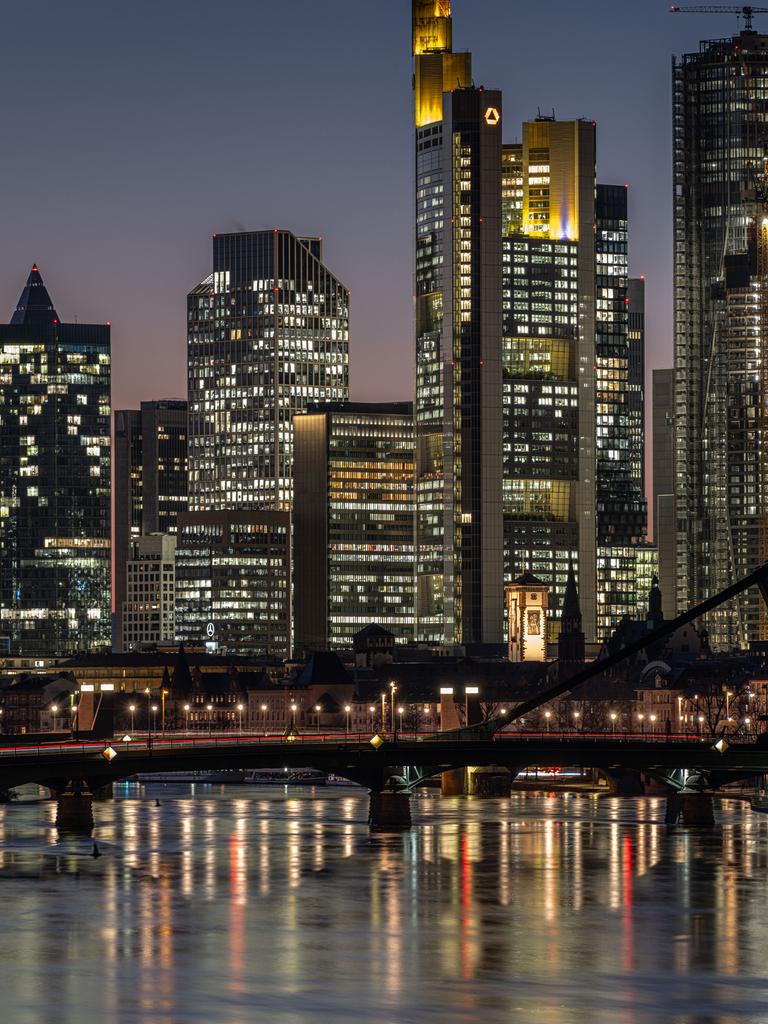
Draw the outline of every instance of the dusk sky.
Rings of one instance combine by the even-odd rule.
[[[412,398],[412,140],[409,0],[279,0],[216,0],[135,0],[130,4],[5,0],[3,18],[6,45],[0,71],[4,102],[2,245],[0,253],[0,316],[8,321],[33,261],[37,261],[62,319],[113,323],[113,407],[185,394],[185,300],[187,291],[211,270],[211,233],[278,226],[325,237],[325,261],[352,291],[352,394],[358,401]],[[670,15],[664,0],[537,0],[454,0],[454,47],[473,50],[475,82],[504,90],[505,141],[518,139],[520,121],[554,110],[558,118],[587,117],[598,122],[599,181],[630,184],[631,274],[647,276],[648,367],[671,362],[671,166],[670,55],[697,49],[699,39],[730,35],[738,29],[735,16]]]

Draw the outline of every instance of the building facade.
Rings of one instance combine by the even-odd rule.
[[[658,551],[658,577],[668,617],[673,619],[677,614],[675,490],[675,371],[671,369],[654,369],[652,376],[652,431],[653,445],[652,490],[655,544]]]
[[[182,513],[179,518],[176,557],[176,637],[189,646],[207,645],[212,651],[231,654],[284,658],[290,657],[291,566],[290,517],[288,512],[269,510],[229,510]]]
[[[213,273],[188,295],[189,505],[191,511],[226,509],[290,509],[292,497],[293,416],[311,402],[347,400],[349,382],[349,292],[323,263],[321,239],[297,237],[287,230],[264,231],[214,235],[213,240]]]
[[[629,348],[628,397],[627,405],[629,420],[630,452],[630,471],[637,492],[646,504],[646,527],[647,525],[645,416],[645,277],[629,278],[627,286],[627,332]]]
[[[417,637],[423,641],[456,645],[503,642],[503,524],[501,508],[501,403],[501,93],[472,87],[470,54],[453,52],[450,0],[413,0],[413,53],[415,65],[416,248],[415,273],[416,317],[416,535]]]
[[[173,642],[175,638],[175,568],[176,534],[144,534],[131,544],[131,556],[126,565],[126,588],[121,617],[122,627],[120,651],[132,651],[143,647]]]
[[[541,119],[523,124],[522,144],[505,146],[502,165],[503,219],[503,449],[504,575],[508,584],[529,570],[549,587],[550,625],[558,620],[571,564],[575,566],[583,596],[584,628],[590,638],[594,637],[597,623],[595,567],[596,563],[595,282],[596,257],[595,248],[595,128],[593,122]]]
[[[372,622],[384,627],[401,643],[414,638],[414,439],[413,406],[409,403],[370,404],[341,403],[333,405],[314,405],[294,418],[294,478],[293,539],[294,561],[294,641],[296,652],[333,649],[352,649],[354,635]]]
[[[673,62],[675,295],[675,490],[677,534],[677,608],[692,606],[750,572],[768,556],[768,520],[765,449],[766,435],[765,393],[768,386],[768,364],[766,360],[768,217],[766,166],[768,131],[764,110],[768,88],[768,36],[746,30],[734,37],[703,42],[697,52],[684,54]],[[756,592],[748,592],[709,614],[706,621],[713,649],[728,650],[768,637],[764,606]]]
[[[114,503],[115,520],[113,580],[113,602],[115,617],[113,633],[115,649],[120,652],[123,633],[122,610],[127,597],[126,584],[127,563],[133,556],[132,547],[143,534],[176,534],[178,513],[187,509],[188,446],[187,441],[187,402],[180,400],[143,401],[139,410],[117,410],[114,416],[115,456]]]
[[[0,326],[0,647],[10,655],[61,656],[110,644],[110,379],[110,326],[61,323],[37,267],[33,266],[10,324]]]

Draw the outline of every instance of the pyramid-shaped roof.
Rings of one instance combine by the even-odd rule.
[[[28,278],[10,322],[13,325],[37,325],[58,322],[59,318],[36,264],[33,264]]]
[[[572,562],[569,565],[567,580],[561,613],[563,619],[581,619],[581,611],[574,570]]]

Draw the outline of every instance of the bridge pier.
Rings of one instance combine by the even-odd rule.
[[[467,771],[467,784],[468,794],[480,799],[507,798],[511,796],[513,776],[507,768],[489,766],[471,769]]]
[[[669,793],[667,800],[665,819],[665,824],[676,824],[682,817],[682,824],[687,827],[713,828],[715,823],[713,799],[710,794],[701,792],[683,793]]]
[[[379,791],[372,790],[370,794],[369,823],[371,831],[378,832],[403,831],[410,828],[412,824],[410,804],[410,793],[384,789]]]
[[[441,796],[462,796],[467,794],[467,768],[460,768],[441,772]]]
[[[94,822],[93,813],[93,794],[86,780],[68,780],[63,788],[55,790],[55,794],[57,802],[56,827],[61,832],[71,832],[90,835],[93,829]]]

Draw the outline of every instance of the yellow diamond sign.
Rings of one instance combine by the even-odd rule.
[[[498,124],[500,119],[499,111],[494,107],[489,107],[485,112],[485,121],[490,126],[494,126]]]
[[[117,751],[113,747],[108,745],[102,752],[102,756],[110,763],[117,755]]]
[[[377,749],[385,742],[379,734],[375,734],[369,741],[372,746]]]

